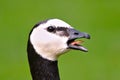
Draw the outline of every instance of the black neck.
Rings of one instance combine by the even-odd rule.
[[[28,42],[28,46],[27,50],[28,54],[28,59],[30,67],[30,69],[32,77],[33,80],[60,80],[59,75],[58,67],[57,62],[58,61],[51,61],[43,58],[35,52],[35,51],[32,45],[31,44],[29,40]]]

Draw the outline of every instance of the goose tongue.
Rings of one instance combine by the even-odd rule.
[[[69,48],[79,50],[86,52],[88,51],[86,48],[81,45],[81,43],[85,42],[81,40],[76,40],[75,42],[74,40],[69,43]]]

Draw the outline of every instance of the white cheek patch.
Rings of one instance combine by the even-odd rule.
[[[67,51],[67,43],[66,43],[68,39],[68,37],[62,37],[58,35],[50,33],[43,29],[39,29],[39,27],[38,27],[34,29],[33,30],[30,36],[30,40],[34,48],[37,53],[38,54],[44,58],[54,61],[55,59],[56,61],[59,55],[60,55],[66,51]]]

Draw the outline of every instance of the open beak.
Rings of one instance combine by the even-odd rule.
[[[76,40],[76,39],[83,38],[90,39],[90,35],[86,33],[80,32],[74,29],[70,29],[72,28],[68,29],[69,39],[67,42],[68,48],[71,49],[80,50],[86,52],[88,51],[86,48],[81,45],[81,43],[84,41],[80,40]]]

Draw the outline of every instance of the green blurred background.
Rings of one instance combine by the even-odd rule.
[[[89,33],[92,37],[91,40],[85,40],[84,46],[86,46],[89,50],[88,54],[80,51],[71,51],[67,54],[63,55],[59,58],[59,67],[61,80],[120,80],[120,0],[60,0],[50,0],[52,1],[46,0],[1,0],[0,3],[0,80],[31,80],[31,77],[28,64],[27,57],[26,48],[28,36],[29,32],[33,26],[33,25],[42,20],[45,20],[49,18],[59,18],[67,22],[73,26],[77,29],[81,31]]]

